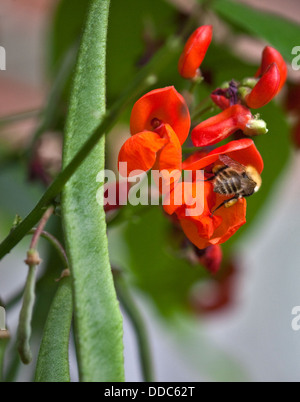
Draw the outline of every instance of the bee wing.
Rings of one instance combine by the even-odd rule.
[[[236,161],[232,159],[228,156],[225,154],[223,154],[219,156],[220,161],[224,163],[225,165],[234,169],[238,172],[240,173],[244,173],[245,171],[245,166]]]

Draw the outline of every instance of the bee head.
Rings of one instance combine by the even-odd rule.
[[[256,183],[256,188],[255,186],[254,192],[256,192],[260,189],[262,182],[261,176],[260,175],[256,169],[252,166],[251,167],[250,165],[246,167],[245,171],[248,177]]]

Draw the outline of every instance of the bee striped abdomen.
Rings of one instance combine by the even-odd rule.
[[[227,169],[220,170],[216,175],[214,183],[214,191],[220,194],[225,195],[232,195],[241,194],[243,191],[241,183],[241,178],[239,174],[234,170],[230,168],[225,168]]]

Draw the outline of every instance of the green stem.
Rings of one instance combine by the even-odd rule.
[[[41,235],[45,226],[52,215],[54,210],[54,206],[50,206],[43,215],[43,216],[37,228],[34,232],[30,245],[30,249],[27,254],[27,260],[25,261],[29,268],[24,294],[23,303],[20,315],[17,337],[17,341],[18,349],[21,359],[24,364],[30,364],[32,360],[32,355],[30,347],[31,329],[31,325],[33,313],[35,298],[36,274],[36,268],[41,262],[36,250]]]
[[[198,77],[196,78],[192,80],[191,80],[189,89],[189,93],[192,95],[193,95],[197,87],[202,83],[203,79],[202,77]]]
[[[59,255],[61,259],[64,264],[64,268],[67,269],[69,269],[69,264],[67,256],[65,251],[62,245],[61,244],[53,235],[46,231],[42,231],[40,235],[40,237],[45,239],[46,240],[55,248]],[[29,235],[34,234],[36,230],[37,229],[33,229],[27,234]]]
[[[48,206],[62,190],[65,185],[102,137],[104,133],[108,133],[115,124],[118,118],[127,105],[136,97],[154,83],[153,73],[157,73],[166,67],[180,48],[181,44],[181,38],[173,37],[168,40],[166,44],[139,73],[122,95],[104,116],[101,122],[92,135],[86,141],[66,167],[57,177],[49,187],[33,210],[29,214],[0,245],[0,260],[14,248],[26,235],[39,220]]]
[[[202,117],[205,113],[210,112],[215,110],[213,109],[215,109],[213,104],[209,104],[209,105],[199,110],[195,110],[191,117],[191,118],[194,124],[200,117]]]
[[[128,316],[131,321],[135,331],[137,339],[139,351],[140,359],[141,366],[144,379],[145,382],[153,382],[154,380],[153,367],[151,354],[147,332],[143,319],[139,311],[124,279],[121,273],[117,272],[114,276],[115,281],[115,285],[118,297],[121,304]]]

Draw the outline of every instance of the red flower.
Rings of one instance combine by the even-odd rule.
[[[133,108],[130,121],[130,125],[132,137],[125,142],[119,153],[119,162],[127,162],[127,177],[135,170],[149,171],[155,164],[158,170],[167,169],[168,171],[177,170],[181,170],[181,145],[187,137],[190,129],[190,117],[188,108],[182,96],[176,91],[174,87],[168,87],[149,92],[137,101]]]
[[[263,74],[260,79],[249,94],[245,98],[246,104],[247,102],[248,107],[256,109],[256,108],[260,108],[264,106],[272,100],[276,95],[278,93],[279,87],[281,84],[281,76],[278,68],[276,63],[272,63]]]
[[[229,136],[238,130],[245,130],[248,124],[253,118],[252,114],[247,108],[240,105],[234,105],[215,116],[212,117],[202,122],[193,129],[192,134],[192,138],[193,144],[197,147],[201,147],[215,144],[221,141]]]
[[[198,28],[189,38],[180,57],[178,65],[178,69],[180,74],[183,78],[190,79],[200,76],[200,72],[199,68],[205,56],[212,39],[213,29],[211,25],[206,25]]]
[[[210,246],[223,243],[229,239],[246,221],[246,199],[240,198],[235,204],[228,208],[223,207],[216,210],[228,197],[214,192],[214,184],[210,181],[205,182],[201,181],[204,188],[202,212],[199,216],[192,216],[188,211],[194,209],[196,205],[191,205],[189,198],[195,198],[198,183],[193,181],[192,185],[184,185],[184,191],[183,204],[179,206],[174,202],[176,189],[181,183],[177,183],[169,198],[165,202],[164,209],[169,215],[176,213],[185,234],[191,242],[200,249],[204,249]],[[197,159],[193,156],[183,163],[183,169],[188,170],[201,170],[211,166],[223,164],[219,159],[220,155],[226,155],[235,161],[245,166],[253,166],[260,175],[263,169],[263,161],[259,153],[251,139],[241,139],[243,140],[233,141],[212,151],[205,156]],[[211,211],[215,211],[213,215]]]
[[[277,90],[277,94],[279,92],[285,83],[287,78],[287,72],[288,74],[287,66],[283,58],[279,52],[275,49],[269,46],[266,46],[263,52],[261,65],[257,72],[255,76],[257,77],[261,76],[266,73],[271,64],[276,63],[277,66],[280,74],[280,82]]]

